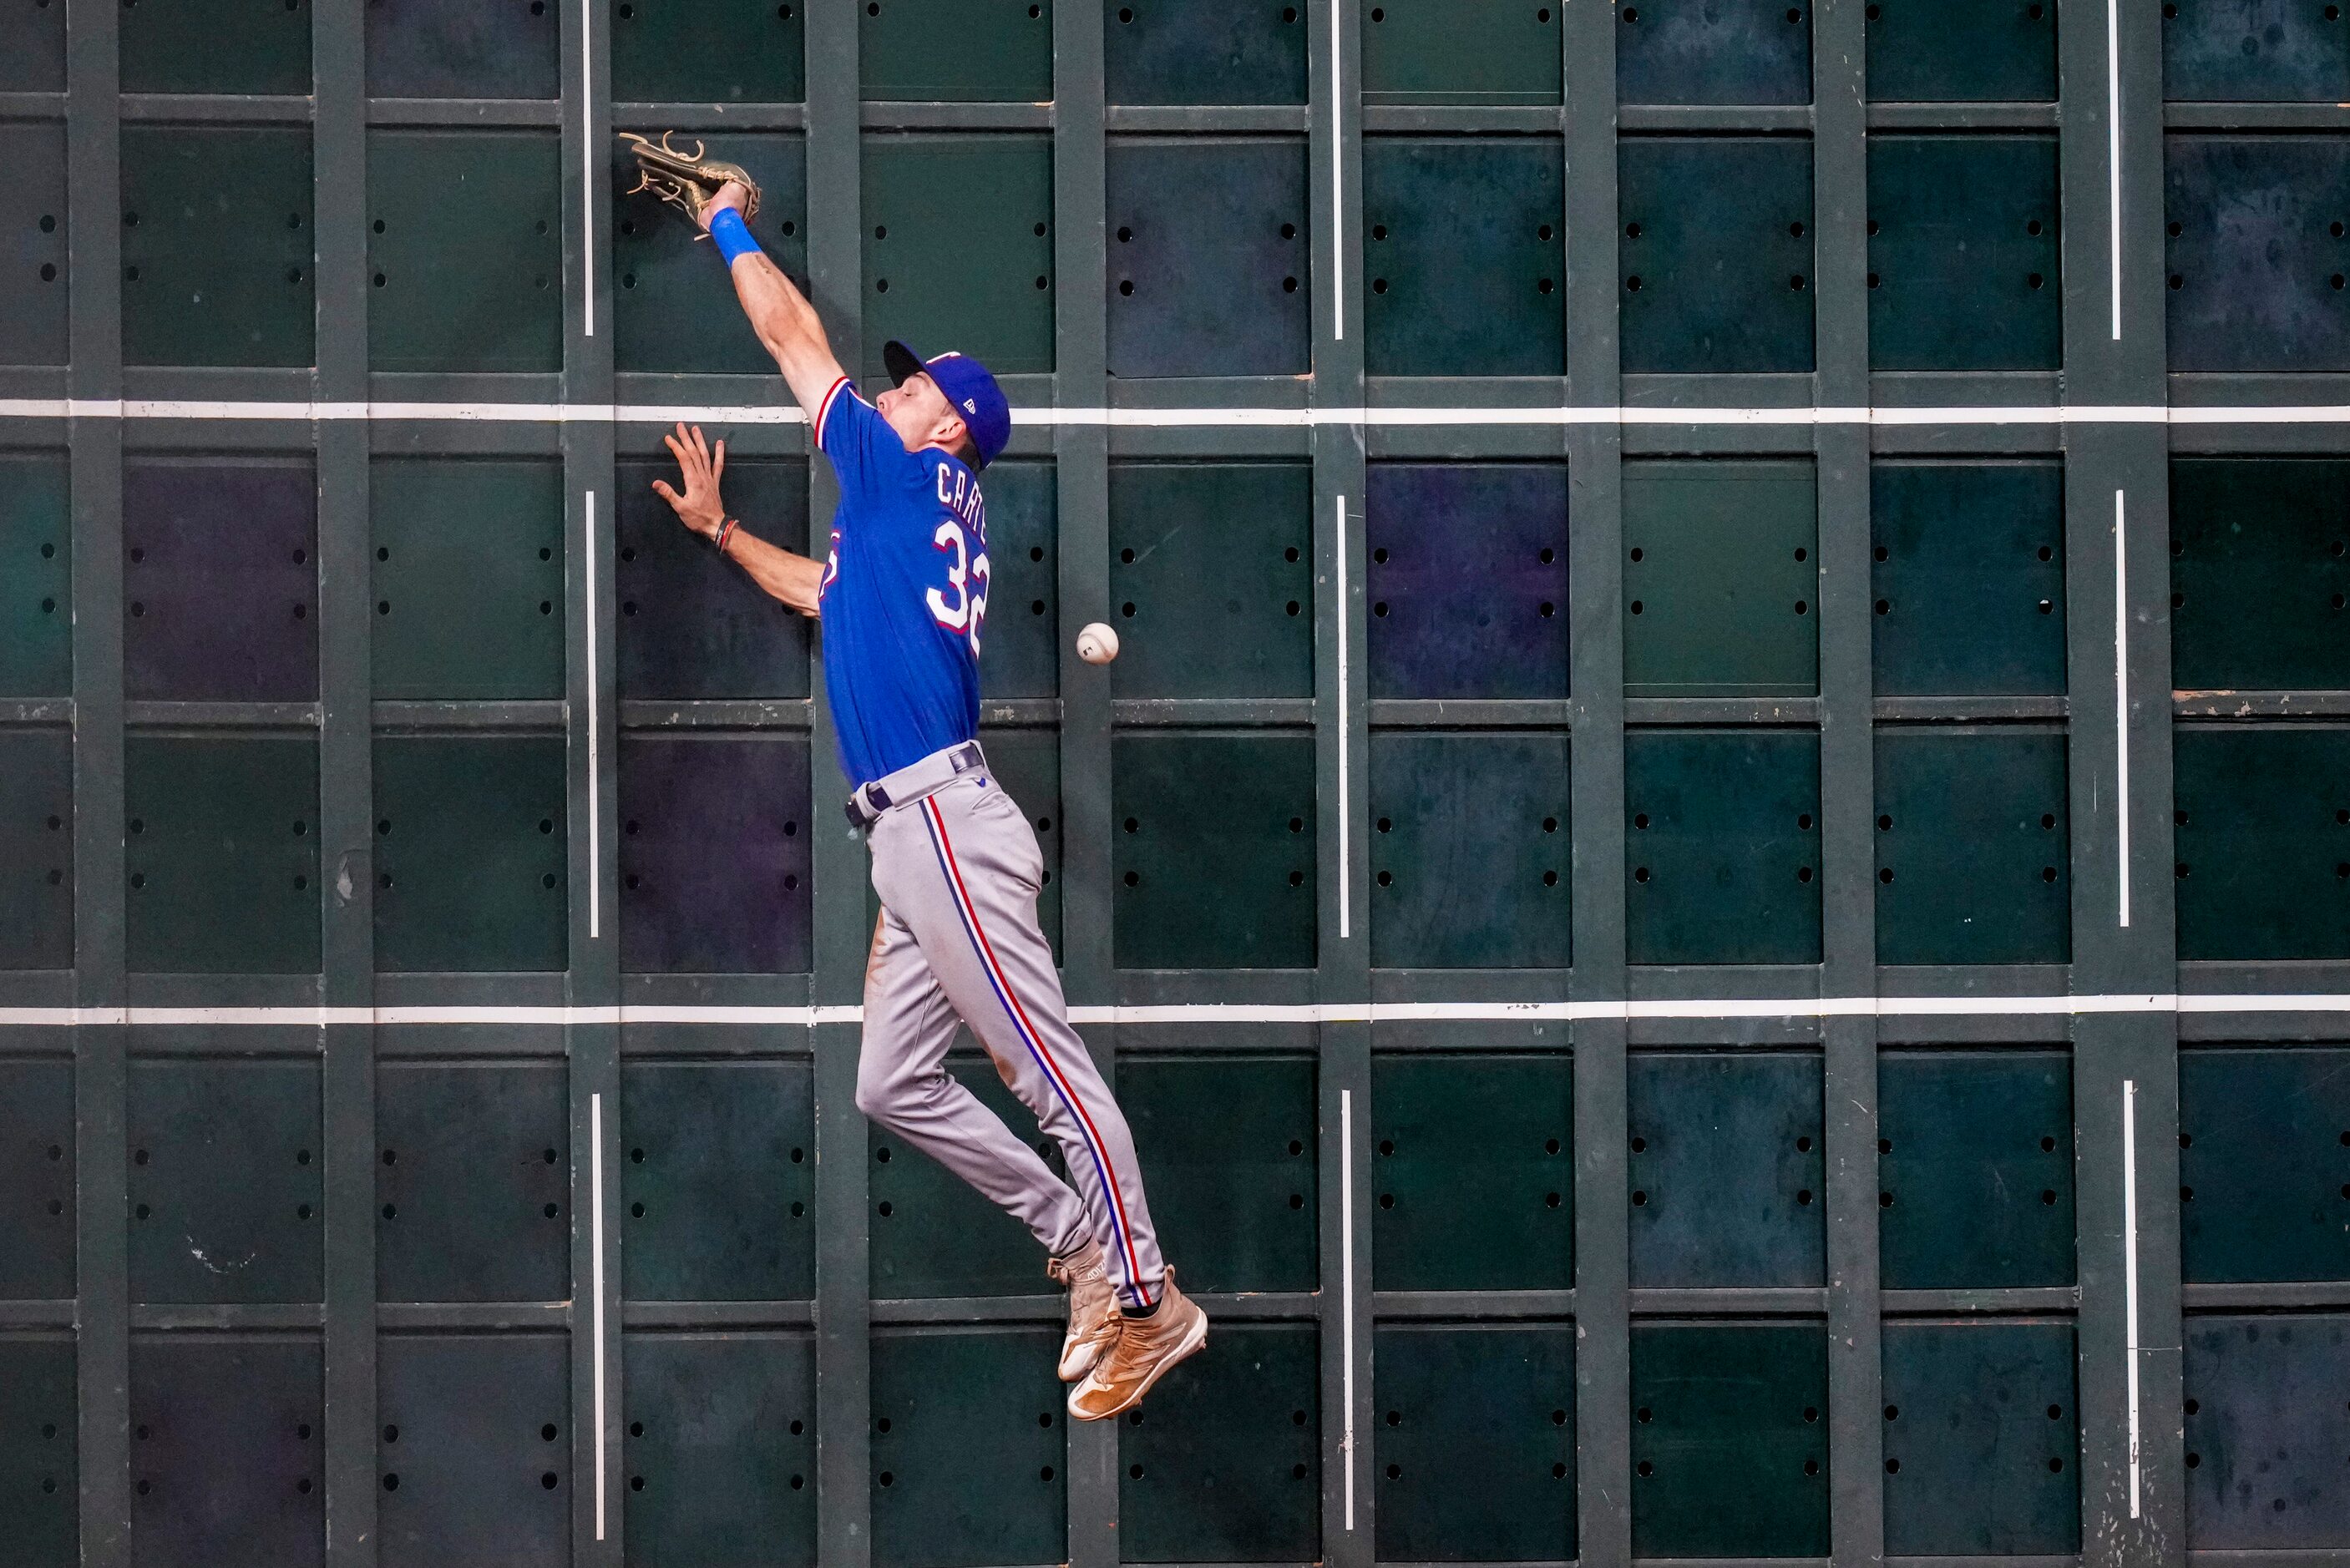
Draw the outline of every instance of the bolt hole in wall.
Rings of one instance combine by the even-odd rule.
[[[2067,472],[2069,435],[1881,431],[1863,472],[1815,462],[1809,439],[1628,439],[1611,490],[1520,429],[1374,433],[1359,472],[1300,433],[1226,422],[1091,436],[1028,429],[987,477],[996,615],[987,629],[992,768],[1037,826],[1042,919],[1087,1002],[1548,1000],[1618,927],[1642,995],[1809,995],[1858,925],[1889,989],[2016,989],[2061,998],[2111,851],[2071,672],[2111,659],[2101,607],[2106,516]],[[323,1561],[329,1467],[370,1477],[380,1555],[556,1563],[594,1550],[591,1329],[563,1328],[598,1233],[585,1112],[597,1083],[612,1117],[607,1537],[642,1561],[816,1561],[819,1480],[857,1490],[877,1564],[1058,1562],[1107,1505],[1071,1486],[1052,1306],[1024,1234],[939,1168],[871,1129],[847,1133],[863,1210],[815,1180],[819,1127],[836,1126],[796,1023],[630,1022],[613,1057],[556,1023],[382,1023],[371,1073],[329,1075],[317,1030],[215,1019],[140,1027],[119,1091],[81,1078],[69,1030],[0,1025],[0,1529],[12,1562],[77,1562],[84,1465],[128,1476],[133,1554],[170,1562]],[[1549,406],[1612,321],[1628,400],[1799,405],[1863,330],[1878,404],[2054,401],[2052,373],[2084,370],[2064,309],[2069,254],[2105,254],[2102,168],[2069,211],[2053,129],[2104,111],[2101,73],[2059,83],[2053,5],[1874,0],[1859,16],[1872,111],[1860,164],[1794,129],[1825,87],[1810,4],[1638,0],[1610,13],[1620,123],[1562,129],[1571,26],[1527,0],[1384,0],[1349,8],[1341,257],[1331,252],[1325,9],[1254,0],[1101,7],[1100,80],[1077,79],[1043,0],[869,0],[854,7],[857,157],[809,164],[813,79],[840,82],[802,3],[622,0],[598,10],[596,122],[705,133],[761,177],[755,230],[784,270],[861,327],[862,377],[898,336],[985,358],[1025,410],[1097,373],[1104,400],[1294,410],[1358,344],[1368,388],[1320,400]],[[860,877],[817,850],[839,788],[810,711],[819,644],[684,535],[648,486],[670,466],[650,425],[380,418],[355,442],[293,421],[11,418],[0,428],[0,1010],[98,997],[221,1007],[562,1003],[786,1008],[856,994],[818,937],[871,919]],[[1211,1297],[1247,1294],[1118,1435],[1120,1550],[1137,1561],[1312,1561],[1348,1465],[1383,1560],[1560,1562],[1578,1553],[1577,1355],[1626,1359],[1633,1551],[1642,1556],[1824,1556],[1835,1538],[1825,1325],[1752,1293],[1822,1290],[1835,1225],[1874,1219],[1879,1285],[1984,1300],[1964,1314],[1898,1304],[1883,1325],[1884,1541],[1894,1556],[2067,1556],[2082,1549],[2076,1181],[2118,1182],[2055,1019],[2004,1020],[1991,1035],[1884,1033],[1873,1209],[1827,1179],[1838,1125],[1817,1038],[1717,1019],[1635,1039],[1625,1068],[1625,1234],[1578,1237],[1576,1063],[1567,1025],[1442,1018],[1372,1025],[1342,1161],[1336,1075],[1357,1046],[1309,1023],[1128,1023],[1107,1043],[1170,1256]],[[63,0],[0,6],[0,396],[760,407],[770,365],[700,247],[617,161],[583,170],[560,101],[577,95],[577,11],[555,0],[370,0],[362,50],[324,54],[309,2],[123,5],[115,189],[69,187]],[[2322,427],[2219,427],[2131,480],[2131,584],[2168,621],[2179,989],[2318,990],[2350,959],[2349,470]],[[2185,1540],[2199,1551],[2348,1548],[2341,1412],[2350,1111],[2340,1031],[2197,1033],[2178,1053]],[[2160,6],[2152,63],[2124,83],[2161,130],[2161,308],[2179,400],[2334,403],[2350,341],[2350,157],[2324,107],[2350,99],[2350,34],[2331,0]],[[803,430],[710,416],[730,436],[727,499],[763,538],[815,540],[823,469]],[[1577,1247],[1622,1245],[1634,1290],[1715,1293],[1701,1317],[1638,1313],[1608,1345],[1522,1306],[1576,1284]],[[1325,1398],[1327,1254],[1350,1180],[1366,1217],[1356,1351],[1368,1430]],[[1570,158],[1614,156],[1613,272],[1569,276]],[[373,1453],[328,1453],[328,1356],[373,1334]],[[88,1324],[129,1324],[127,1436],[89,1447]],[[1065,587],[1126,639],[1083,698],[1062,688]],[[868,1342],[821,1346],[811,1328],[819,1280],[879,1303]],[[1822,706],[1875,701],[1866,778],[1822,749]],[[122,1284],[86,1279],[84,1205],[120,1206]],[[1336,793],[1338,622],[1367,726]],[[1621,807],[1577,803],[1577,767],[1621,742]],[[948,1069],[1024,1135],[1035,1127],[981,1056]],[[870,1407],[854,1433],[824,1425],[819,1378],[850,1378]],[[583,662],[608,648],[592,806]],[[1098,158],[1102,210],[1071,216],[1061,174]],[[123,1147],[93,1171],[79,1137],[93,1095]],[[1622,698],[1617,732],[1567,724],[1570,703]],[[1341,593],[1331,496],[1361,528]],[[606,233],[579,234],[575,181],[597,181]],[[594,490],[600,552],[591,603],[581,489]],[[1061,110],[1099,99],[1098,148]]]

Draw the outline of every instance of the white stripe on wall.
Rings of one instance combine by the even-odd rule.
[[[1102,1004],[1070,1006],[1071,1023],[1097,1024],[1324,1023],[1327,1023],[1805,1020],[1829,1018],[2063,1017],[2115,1014],[2201,1014],[2350,1013],[2350,992],[2331,993],[2147,993],[1653,1000],[1520,1002],[1494,1002]],[[596,1023],[809,1026],[860,1023],[862,1008],[853,1005],[468,1005],[414,1006],[89,1007],[0,1006],[0,1027],[61,1027],[126,1024],[136,1027],[388,1025],[396,1026],[479,1024],[526,1026]]]

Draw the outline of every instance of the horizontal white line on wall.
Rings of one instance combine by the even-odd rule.
[[[1012,411],[1014,424],[1038,427],[1179,428],[1444,427],[1689,426],[1772,427],[1848,426],[2283,425],[2350,423],[2350,405],[2168,407],[2142,405],[1736,408],[1732,407],[1335,408],[1024,408]],[[803,411],[791,405],[643,405],[414,401],[338,402],[163,400],[0,399],[0,419],[101,419],[309,422],[357,421],[551,423],[798,425],[806,422]]]
[[[1718,1021],[1862,1017],[2074,1016],[2104,1014],[2350,1012],[2350,992],[2339,993],[2088,994],[2074,996],[1969,996],[1653,1000],[1622,1002],[1317,1003],[1314,1004],[1192,1003],[1072,1006],[1068,1017],[1076,1023],[1296,1023],[1480,1021],[1668,1020]],[[859,1023],[860,1006],[639,1004],[595,1006],[471,1005],[354,1007],[0,1007],[0,1026],[68,1027],[77,1025],[318,1027],[328,1025],[760,1024],[797,1027]]]

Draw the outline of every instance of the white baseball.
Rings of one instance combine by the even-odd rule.
[[[1119,639],[1114,629],[1104,623],[1095,622],[1084,626],[1076,636],[1076,649],[1080,659],[1090,664],[1104,665],[1113,661],[1119,653]]]

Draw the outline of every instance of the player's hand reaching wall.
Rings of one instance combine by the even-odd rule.
[[[741,217],[751,196],[747,187],[730,180],[697,209],[698,220],[729,255],[729,275],[750,325],[775,361],[794,396],[814,424],[827,392],[844,375],[813,306],[769,256],[751,243]]]
[[[651,489],[671,506],[686,527],[714,544],[721,553],[739,564],[761,588],[799,614],[817,618],[824,566],[810,558],[775,546],[752,535],[726,514],[719,490],[726,459],[723,439],[712,445],[698,426],[690,428],[681,422],[663,441],[680,464],[682,493],[665,481],[654,480]]]

